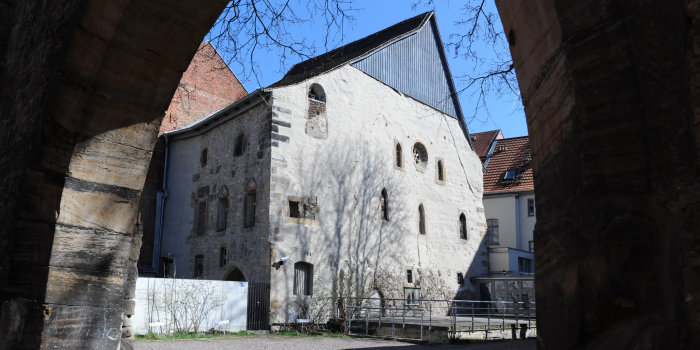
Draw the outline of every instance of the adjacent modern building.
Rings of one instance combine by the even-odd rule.
[[[487,225],[487,240],[489,256],[489,277],[477,279],[482,286],[480,298],[488,300],[500,300],[530,302],[534,300],[534,254],[533,233],[536,220],[536,206],[529,140],[528,136],[511,138],[504,138],[500,130],[496,130],[471,135],[475,147],[484,165],[484,193],[483,200]]]
[[[367,37],[298,64],[279,81],[181,129],[167,132],[162,136],[167,144],[163,205],[157,220],[163,224],[156,236],[163,238],[153,250],[161,262],[160,275],[190,278],[249,281],[253,294],[262,295],[262,313],[270,317],[262,323],[284,322],[320,313],[329,297],[370,296],[416,300],[423,298],[476,298],[479,292],[474,278],[488,276],[488,254],[485,240],[487,226],[483,203],[482,164],[471,146],[433,11],[402,22]]]

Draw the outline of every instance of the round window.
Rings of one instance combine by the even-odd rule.
[[[414,144],[413,149],[414,164],[419,171],[423,171],[426,167],[428,160],[428,154],[426,149],[424,145],[418,142]]]

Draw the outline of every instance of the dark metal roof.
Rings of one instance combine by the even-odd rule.
[[[269,86],[270,88],[284,86],[294,84],[302,81],[314,76],[328,71],[371,52],[381,47],[387,43],[399,38],[420,28],[430,17],[433,13],[433,10],[408,19],[375,33],[323,54],[296,64],[292,67],[282,79]]]

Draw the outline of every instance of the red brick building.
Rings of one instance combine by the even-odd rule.
[[[203,42],[183,75],[162,121],[159,134],[184,127],[229,105],[249,94],[213,46],[208,42]],[[161,136],[157,142],[153,153],[140,203],[140,210],[138,230],[144,235],[138,264],[139,274],[151,275],[157,273],[158,265],[158,258],[154,258],[154,244],[159,238],[156,234],[161,223],[156,222],[156,212],[161,209],[164,195],[162,191],[163,171],[166,154],[165,139]]]

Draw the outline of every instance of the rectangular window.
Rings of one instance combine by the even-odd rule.
[[[294,266],[294,290],[293,288],[294,295],[312,295],[313,268],[311,264],[304,262],[297,262]]]
[[[528,212],[528,216],[530,217],[535,216],[535,202],[534,198],[529,198],[531,199],[527,199]]]
[[[407,270],[406,273],[407,279],[407,283],[413,283],[413,281],[412,270]]]
[[[463,285],[464,283],[464,278],[463,273],[458,273],[457,276],[457,280],[459,285]]]
[[[206,167],[208,158],[208,149],[204,148],[205,149],[202,149],[200,156],[200,165],[202,168]]]
[[[203,255],[196,255],[195,258],[194,268],[194,272],[193,277],[195,278],[199,278],[203,277],[203,268],[204,270],[203,261]]]
[[[410,287],[404,287],[404,295],[405,305],[420,305],[421,303],[420,288]]]
[[[206,231],[206,203],[205,201],[201,201],[198,205],[197,214],[197,235],[200,236],[204,235]]]
[[[487,219],[487,234],[490,246],[491,245],[498,245],[499,243],[499,220],[497,219]]]
[[[289,217],[296,218],[301,218],[300,202],[298,201],[293,200],[289,200]]]
[[[222,267],[226,265],[227,263],[227,250],[225,247],[221,247],[220,250],[220,257],[219,266]]]
[[[534,254],[534,241],[530,240],[529,243],[529,252],[533,252]]]
[[[245,226],[246,228],[255,226],[256,199],[255,192],[250,192],[246,195],[245,202]]]
[[[518,266],[519,272],[530,273],[532,272],[532,260],[530,259],[519,257],[518,260]]]

